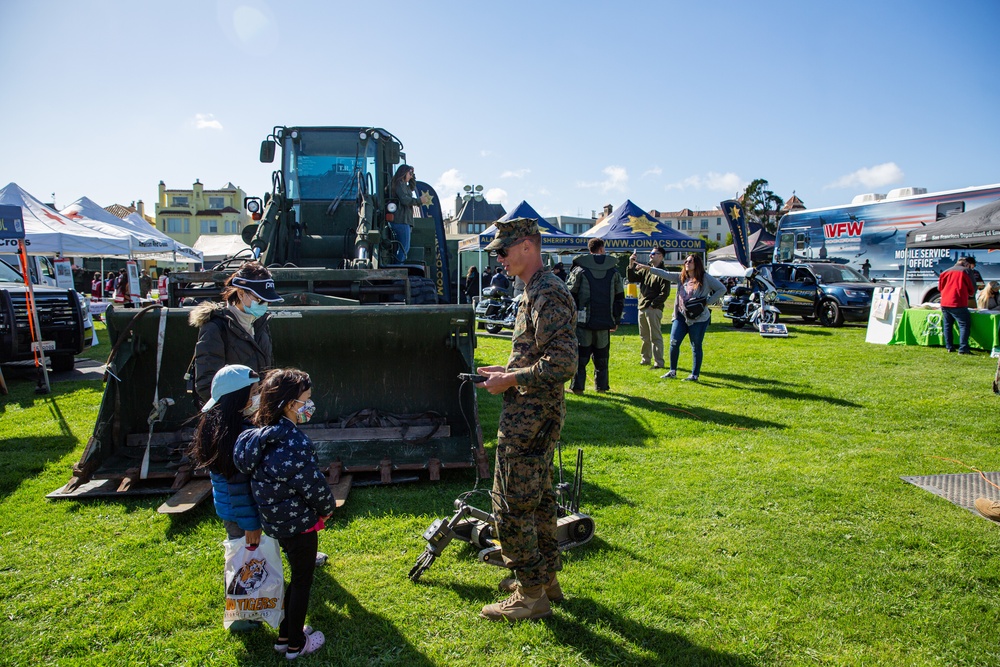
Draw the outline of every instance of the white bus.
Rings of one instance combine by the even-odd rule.
[[[824,260],[849,265],[871,279],[903,287],[904,263],[908,263],[906,274],[907,295],[911,304],[939,300],[938,276],[963,256],[976,256],[977,268],[985,280],[1000,280],[1000,253],[986,250],[930,249],[911,249],[907,257],[906,242],[907,232],[1000,199],[1000,184],[929,193],[924,188],[899,188],[888,193],[859,195],[848,205],[802,210],[787,214],[780,220],[776,234],[774,261],[779,262]]]

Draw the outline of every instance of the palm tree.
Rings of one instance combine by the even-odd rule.
[[[768,188],[768,181],[764,179],[755,179],[748,185],[743,193],[739,198],[743,206],[748,222],[754,222],[763,227],[772,234],[776,229],[777,223],[782,214],[781,210],[784,205],[784,200]]]

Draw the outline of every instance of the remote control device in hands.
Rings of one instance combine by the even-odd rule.
[[[486,382],[488,378],[484,376],[472,373],[459,373],[458,378],[463,381],[470,381],[474,383],[479,383]]]

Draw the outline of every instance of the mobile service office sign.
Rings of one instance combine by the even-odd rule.
[[[0,205],[0,240],[23,240],[25,237],[23,218],[21,207],[8,205]]]

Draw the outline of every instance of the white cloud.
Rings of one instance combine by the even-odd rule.
[[[737,174],[730,172],[723,174],[715,172],[709,172],[704,175],[692,175],[678,182],[667,184],[665,190],[706,190],[730,192],[734,192],[744,189],[748,182],[740,178]]]
[[[861,168],[854,172],[846,175],[825,186],[824,189],[862,187],[870,189],[876,189],[888,185],[901,182],[905,176],[903,172],[893,161],[869,167]]]
[[[612,165],[604,168],[602,171],[607,177],[604,181],[590,182],[578,182],[576,187],[590,189],[599,189],[603,194],[612,191],[625,192],[627,187],[628,179],[627,171],[624,167]]]
[[[199,113],[195,115],[193,122],[196,129],[203,129],[224,130],[221,122],[215,119],[214,114],[205,114]]]
[[[482,149],[480,152],[481,157],[488,157],[492,155],[494,153],[491,151],[486,149]]]
[[[642,178],[649,176],[660,176],[662,173],[662,167],[654,166],[648,169],[642,174]]]
[[[443,197],[453,196],[455,192],[460,192],[466,183],[465,179],[455,167],[444,172],[437,180],[434,184],[435,190]]]
[[[509,196],[507,192],[500,188],[491,188],[484,193],[484,197],[488,203],[500,203],[506,208]]]
[[[531,172],[531,170],[526,168],[521,169],[504,171],[500,176],[501,179],[510,178],[515,178],[520,179],[522,178]]]

